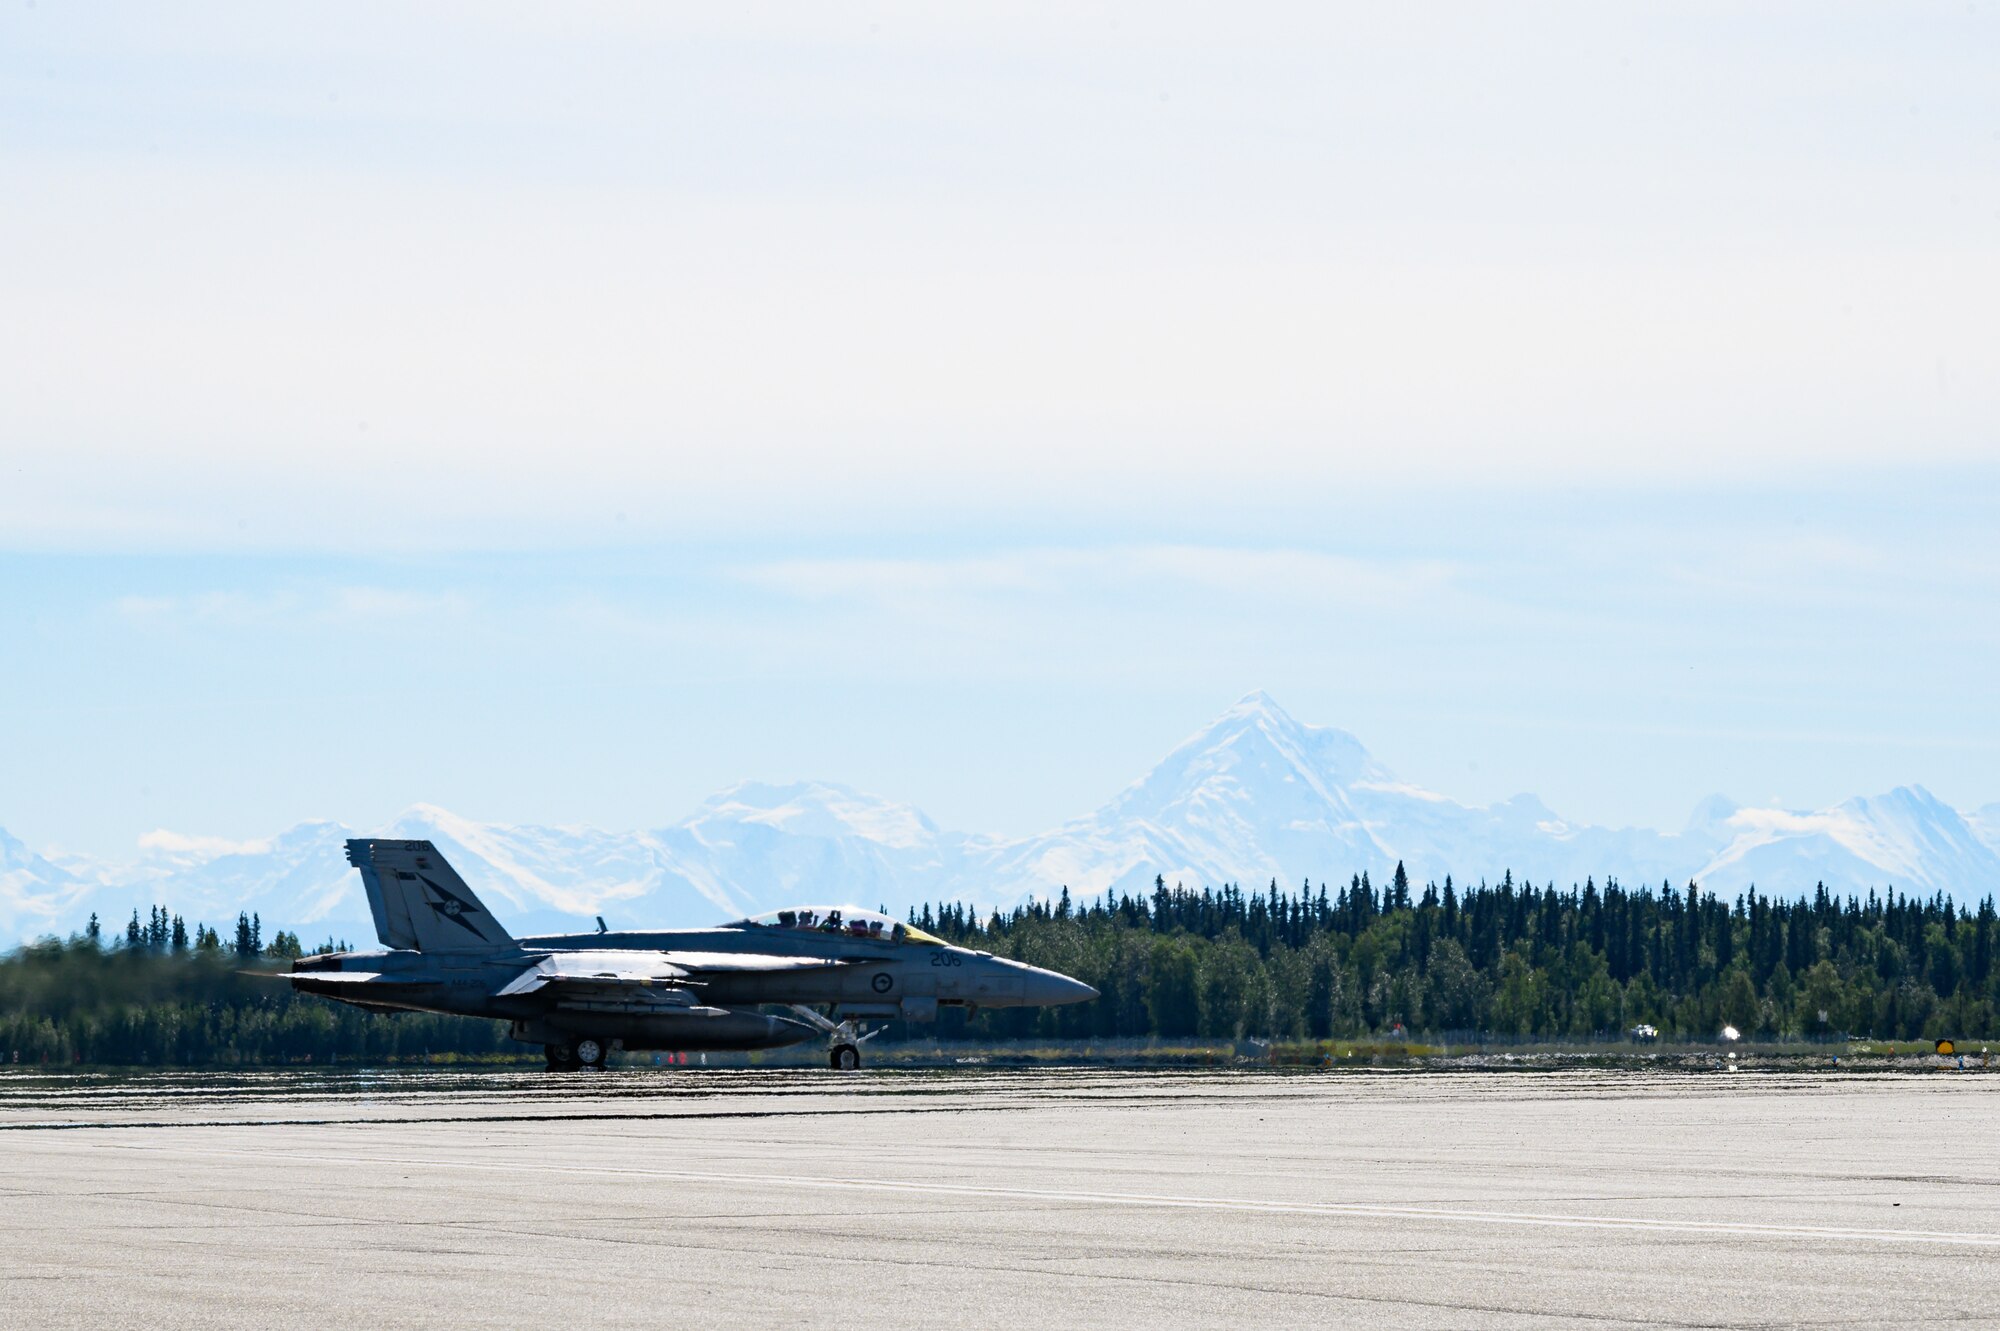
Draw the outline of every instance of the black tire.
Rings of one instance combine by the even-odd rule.
[[[833,1045],[830,1051],[829,1062],[831,1068],[838,1071],[856,1071],[860,1066],[860,1051],[856,1045],[845,1043]]]
[[[593,1070],[603,1070],[610,1051],[609,1042],[595,1037],[584,1037],[576,1042],[574,1049],[575,1060],[580,1067]]]
[[[575,1048],[563,1042],[545,1045],[546,1069],[551,1072],[571,1071],[577,1069],[578,1063]]]

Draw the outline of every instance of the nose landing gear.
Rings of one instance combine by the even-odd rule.
[[[835,1022],[815,1009],[802,1005],[791,1005],[793,1011],[829,1037],[829,1067],[837,1071],[857,1071],[861,1064],[860,1045],[880,1033],[884,1026],[864,1033],[853,1019]]]

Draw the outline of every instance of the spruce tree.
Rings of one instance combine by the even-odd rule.
[[[1323,944],[1312,949],[1305,1002],[1307,1032],[1314,1040],[1328,1039],[1333,1031],[1335,986],[1334,960]]]

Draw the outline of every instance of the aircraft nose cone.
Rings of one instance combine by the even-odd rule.
[[[1028,985],[1031,1002],[1040,1005],[1061,1005],[1091,1000],[1099,997],[1099,991],[1085,983],[1052,971],[1037,971]]]

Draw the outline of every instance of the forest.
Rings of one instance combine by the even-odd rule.
[[[881,1038],[1317,1040],[1358,1036],[1425,1037],[1453,1042],[1617,1040],[1644,1023],[1666,1040],[1712,1040],[1726,1025],[1750,1040],[1998,1038],[1994,899],[1964,910],[1954,900],[1885,893],[1839,898],[1823,887],[1790,899],[1750,892],[1730,902],[1698,890],[1588,882],[1565,891],[1516,881],[1412,888],[1400,865],[1381,889],[1360,874],[1341,887],[1190,889],[1156,880],[1152,893],[1037,902],[983,915],[957,902],[923,906],[909,918],[944,939],[1068,973],[1099,988],[1101,999],[1065,1008],[952,1012],[936,1028],[894,1023]],[[0,1059],[26,1063],[193,1066],[312,1062],[380,1063],[540,1055],[505,1040],[502,1023],[422,1014],[378,1015],[295,993],[274,973],[305,950],[295,932],[264,939],[261,920],[242,915],[231,937],[158,908],[107,938],[95,918],[75,937],[37,941],[0,959]],[[344,950],[331,937],[314,950]]]
[[[43,939],[0,958],[0,1063],[215,1066],[342,1062],[373,1064],[416,1061],[440,1055],[488,1057],[525,1051],[504,1038],[504,1026],[496,1022],[412,1013],[389,1017],[294,993],[280,973],[305,950],[294,933],[279,931],[267,942],[256,917],[240,915],[232,938],[200,924],[192,927],[157,906],[146,921],[135,915],[122,934],[105,938],[94,915],[81,933],[67,940]],[[330,938],[318,950],[345,950],[344,941]]]
[[[1697,890],[1586,883],[1565,891],[1504,878],[1496,885],[1429,884],[1416,896],[1401,866],[1380,890],[1362,873],[1341,888],[1188,889],[1156,880],[1150,897],[1117,895],[1076,904],[1067,894],[981,919],[952,903],[922,909],[914,919],[942,937],[1075,975],[1101,990],[1101,1000],[1072,1008],[981,1012],[970,1027],[989,1035],[1324,1038],[1402,1032],[1450,1039],[1612,1039],[1644,1023],[1668,1039],[1713,1039],[1726,1025],[1753,1039],[1986,1037],[2000,1034],[1993,960],[1996,909],[1990,895],[1971,911],[1940,895],[1924,901],[1891,892],[1840,899],[1823,887],[1789,900],[1750,892],[1732,902]]]

